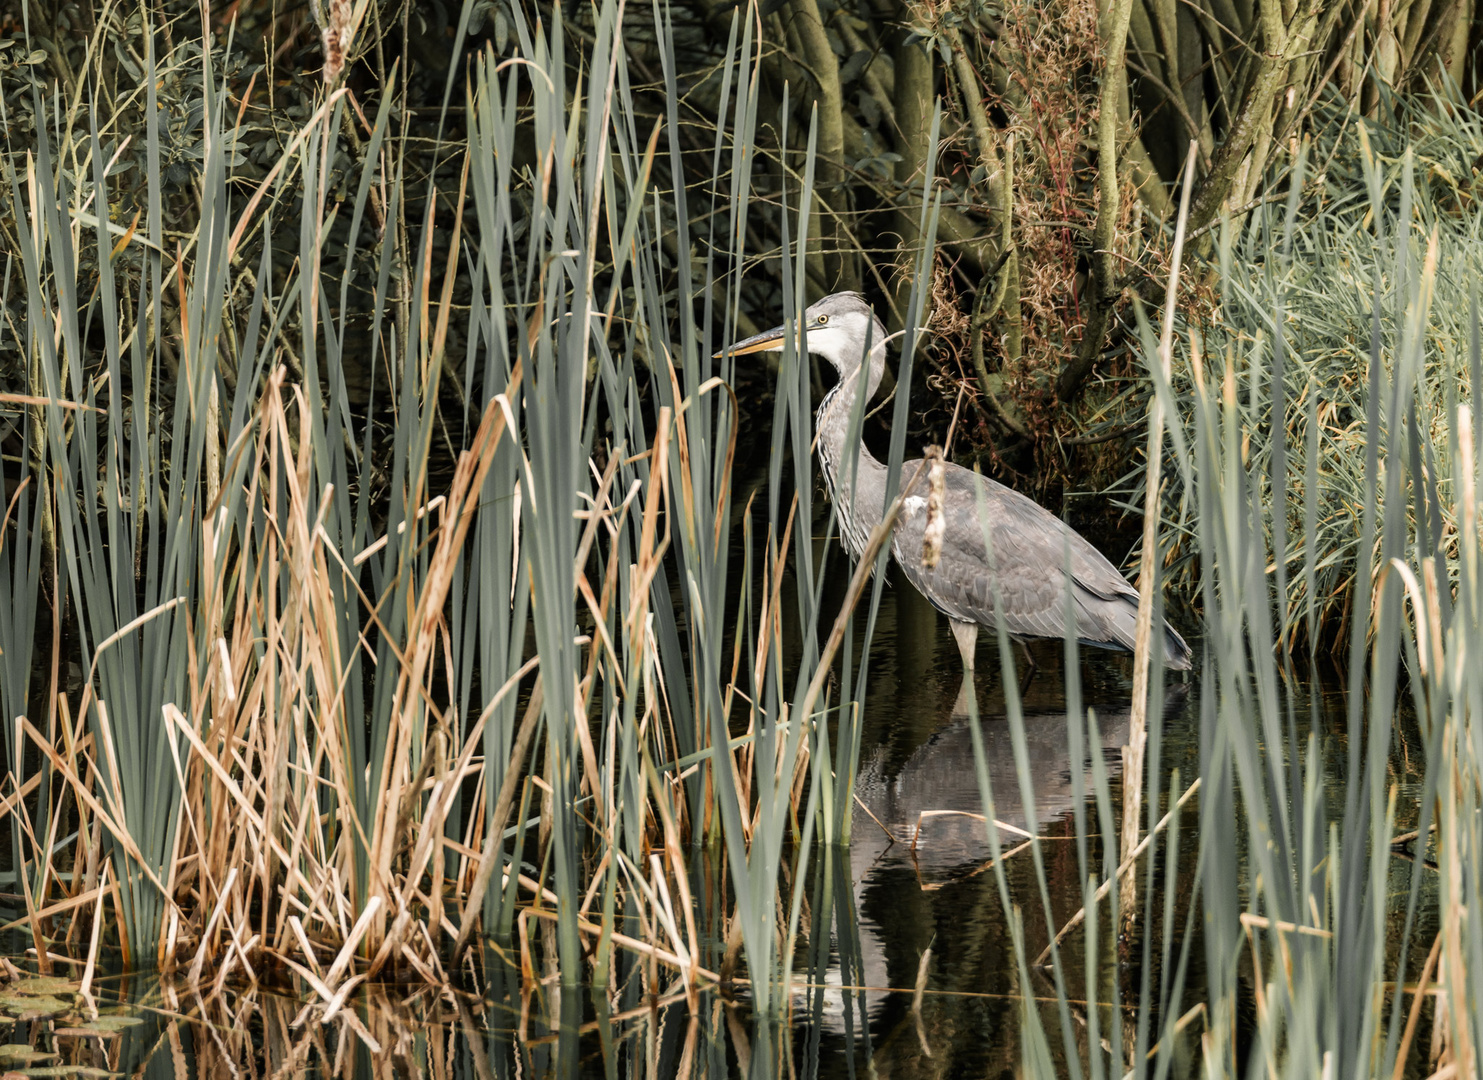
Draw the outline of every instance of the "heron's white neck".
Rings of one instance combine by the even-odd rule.
[[[843,546],[857,559],[863,554],[870,533],[883,517],[886,467],[873,457],[862,439],[850,440],[850,428],[863,374],[866,404],[878,388],[884,372],[886,345],[882,339],[873,347],[867,362],[842,375],[840,381],[822,400],[816,414],[819,453],[824,476],[836,508]]]

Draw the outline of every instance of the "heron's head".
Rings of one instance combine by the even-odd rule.
[[[842,376],[855,371],[865,357],[867,348],[876,349],[888,339],[885,329],[861,295],[853,292],[841,292],[826,297],[807,308],[795,331],[803,336],[803,348],[830,361]],[[778,327],[735,343],[727,349],[735,356],[764,351],[783,350],[787,327]]]

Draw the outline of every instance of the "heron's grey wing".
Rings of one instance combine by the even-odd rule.
[[[945,466],[945,527],[941,559],[931,571],[921,565],[922,540],[926,523],[926,499],[909,498],[892,547],[907,578],[942,611],[955,619],[993,625],[996,578],[1007,628],[1013,636],[1058,637],[1064,634],[1068,548],[1080,640],[1131,647],[1137,593],[1102,554],[1059,519],[1032,500],[1004,486],[956,466]],[[992,558],[985,544],[985,530],[992,544]]]

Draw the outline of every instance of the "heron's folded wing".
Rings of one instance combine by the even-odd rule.
[[[1136,591],[1098,550],[1058,518],[1032,500],[1004,486],[952,465],[944,476],[945,525],[940,563],[934,571],[921,566],[921,545],[926,523],[926,499],[908,498],[893,545],[898,561],[913,584],[950,617],[992,625],[996,585],[1011,634],[1054,637],[1064,634],[1068,557],[1078,618],[1078,636],[1093,640],[1121,641],[1111,624],[1121,624],[1125,598],[1136,598]]]

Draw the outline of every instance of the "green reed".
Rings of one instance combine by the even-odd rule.
[[[30,647],[43,594],[56,621],[74,617],[85,684],[79,697],[54,672],[10,757],[15,851],[40,964],[59,939],[96,956],[95,918],[133,963],[183,968],[193,983],[282,963],[324,1000],[395,969],[438,983],[474,941],[573,984],[590,980],[689,996],[714,979],[744,978],[760,1013],[781,1010],[798,933],[810,853],[848,838],[865,664],[882,578],[877,573],[863,636],[850,618],[889,545],[885,529],[838,613],[822,599],[826,578],[852,573],[837,551],[815,551],[808,358],[786,350],[777,373],[766,498],[735,506],[736,361],[720,349],[736,334],[760,98],[757,12],[738,12],[717,80],[731,127],[714,135],[711,188],[668,187],[683,154],[677,71],[663,67],[668,113],[642,127],[622,40],[624,6],[607,0],[579,40],[561,21],[515,24],[519,63],[486,51],[473,68],[456,189],[412,190],[392,94],[364,111],[345,87],[331,88],[260,181],[235,176],[238,121],[209,50],[197,61],[204,130],[198,225],[188,245],[166,238],[152,50],[148,55],[149,202],[131,228],[109,222],[108,110],[80,110],[93,126],[41,134],[34,166],[9,178],[35,385],[6,403],[29,456],[0,547],[4,707],[21,716],[34,706]],[[811,128],[798,183],[785,186],[784,317],[801,312],[816,159]],[[911,367],[926,297],[911,296],[890,465],[900,472]],[[699,902],[702,860],[723,868],[718,908]],[[843,701],[825,690],[837,653],[846,657]],[[923,235],[936,228],[929,173],[920,210]],[[668,10],[654,6],[654,33],[673,45]],[[915,254],[918,281],[930,280],[931,243]]]
[[[1473,654],[1482,646],[1477,499],[1478,431],[1464,397],[1481,392],[1477,306],[1473,307],[1468,383],[1438,386],[1429,373],[1440,229],[1417,237],[1412,225],[1416,194],[1409,166],[1391,172],[1365,149],[1371,243],[1386,256],[1370,284],[1369,372],[1362,394],[1361,472],[1367,497],[1359,505],[1345,731],[1326,730],[1314,695],[1304,709],[1300,683],[1317,661],[1292,655],[1292,619],[1316,619],[1312,584],[1323,573],[1316,536],[1329,481],[1317,436],[1288,441],[1293,414],[1312,423],[1332,391],[1313,373],[1294,396],[1294,376],[1316,360],[1290,346],[1284,292],[1274,287],[1264,319],[1269,335],[1233,340],[1190,327],[1178,352],[1179,379],[1169,381],[1158,358],[1171,347],[1142,323],[1144,361],[1171,423],[1167,448],[1187,495],[1185,527],[1197,553],[1205,635],[1199,676],[1199,777],[1161,779],[1162,679],[1153,682],[1144,774],[1149,777],[1139,860],[1104,840],[1100,866],[1088,858],[1096,835],[1112,836],[1112,782],[1094,760],[1093,812],[1074,815],[1085,921],[1068,923],[1046,948],[1024,939],[1018,897],[998,877],[1024,986],[1046,986],[1055,1008],[1023,999],[1022,1055],[1027,1075],[1389,1076],[1453,1063],[1463,1076],[1475,1069],[1479,1013],[1470,965],[1483,932],[1465,913],[1476,902],[1480,760],[1475,716],[1483,691]],[[1286,209],[1221,234],[1222,278],[1264,273],[1273,283],[1294,277],[1304,159],[1298,157]],[[1408,713],[1421,729],[1425,767],[1421,791],[1402,793],[1391,776],[1391,749]],[[1095,716],[1081,709],[1074,641],[1067,640],[1068,738],[1073,746],[1096,745]],[[1007,641],[1000,641],[1013,731],[1023,739]],[[1270,416],[1270,443],[1260,456],[1250,453],[1253,424]],[[1307,581],[1306,612],[1288,606],[1292,579]],[[1018,794],[1032,807],[1036,779],[1022,766]],[[1233,273],[1230,259],[1237,248],[1265,262]],[[1065,965],[1072,934],[1080,935],[1081,972]],[[1040,896],[1049,927],[1058,927],[1037,861]],[[1424,1012],[1434,1033],[1429,1050],[1417,1033]],[[986,810],[992,818],[994,793],[981,767]],[[1136,874],[1137,888],[1101,888]]]

